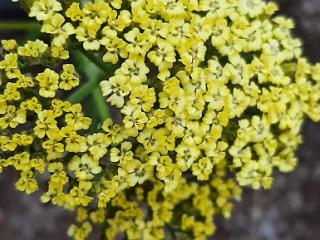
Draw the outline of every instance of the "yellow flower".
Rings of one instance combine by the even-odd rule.
[[[53,98],[55,95],[58,88],[59,80],[59,74],[58,74],[54,71],[50,69],[46,68],[44,72],[38,74],[35,79],[39,82],[40,89],[39,90],[39,94],[44,97],[47,98]]]
[[[69,227],[68,231],[68,235],[73,237],[73,239],[78,240],[83,240],[91,233],[92,229],[92,228],[91,224],[87,221],[78,226],[77,226],[73,224]]]
[[[93,21],[82,21],[81,23],[75,30],[76,37],[78,41],[83,42],[83,46],[85,50],[99,50],[100,46],[100,44],[98,40],[96,39],[97,33],[100,27],[100,25]]]
[[[45,111],[40,111],[38,114],[38,119],[36,122],[36,126],[34,127],[34,131],[35,135],[39,138],[44,138],[46,134],[49,138],[51,135],[55,135],[57,129],[57,122],[55,119],[54,113],[53,112],[48,110],[43,110]]]
[[[70,107],[65,115],[65,118],[66,126],[70,127],[74,130],[88,129],[91,123],[91,119],[87,117],[84,116],[82,112],[82,108],[81,104],[75,104]]]
[[[138,239],[156,240],[179,237],[200,240],[207,239],[215,230],[214,218],[219,214],[230,217],[234,199],[239,199],[241,187],[249,186],[254,189],[271,187],[275,168],[285,172],[293,170],[297,161],[295,152],[302,139],[299,133],[306,115],[314,120],[320,120],[320,67],[312,64],[302,57],[301,42],[292,37],[293,22],[284,17],[273,16],[277,8],[275,4],[259,0],[196,0],[188,1],[162,0],[113,1],[109,0],[80,1],[30,0],[21,2],[30,15],[40,20],[46,43],[40,40],[30,41],[19,47],[15,41],[2,39],[0,53],[0,152],[0,173],[6,167],[13,166],[21,175],[16,185],[19,190],[31,193],[37,190],[37,176],[46,173],[48,178],[47,188],[40,201],[77,211],[77,223],[70,226],[69,233],[75,240],[84,240],[92,230],[91,222],[103,226],[104,238],[115,239],[120,232],[122,237],[129,240]],[[101,122],[88,107],[94,106],[86,98],[75,104],[61,99],[70,96],[72,100],[83,97],[83,88],[71,90],[82,83],[73,62],[77,56],[76,51],[80,49],[107,77],[99,83],[102,94],[110,108],[110,117]],[[93,96],[99,110],[99,96]],[[94,88],[95,80],[87,83]],[[146,217],[143,208],[151,212]],[[89,70],[82,66],[83,71]]]
[[[165,182],[165,192],[170,192],[176,188],[177,186],[178,180],[181,176],[182,174],[180,170],[172,162],[171,158],[168,156],[161,156],[159,160],[159,164],[156,167],[157,173],[157,177]]]
[[[55,12],[58,12],[62,10],[62,5],[56,0],[42,0],[40,1],[34,1],[34,2],[30,10],[29,16],[32,17],[36,17],[38,21],[41,21],[49,19]]]
[[[110,161],[112,162],[116,162],[121,161],[119,162],[125,161],[132,160],[133,156],[133,152],[131,151],[132,145],[130,142],[123,142],[121,145],[121,149],[115,148],[116,147],[111,148],[110,153]]]
[[[20,177],[18,181],[16,182],[16,186],[19,191],[23,191],[27,193],[28,194],[30,194],[34,192],[38,189],[38,184],[35,178],[35,177],[32,172],[22,172]]]
[[[76,74],[74,66],[71,64],[64,64],[63,67],[63,71],[60,75],[60,78],[61,80],[59,84],[59,88],[65,90],[70,90],[75,87],[78,86],[80,81]]]
[[[88,148],[86,138],[82,136],[71,130],[70,132],[70,128],[65,128],[64,130],[69,136],[67,137],[65,141],[66,143],[66,151],[71,152],[77,153],[78,152],[85,152]]]
[[[107,147],[110,145],[111,141],[111,139],[104,134],[102,133],[95,133],[97,134],[89,135],[87,138],[88,149],[92,156],[93,156],[94,160],[98,160],[104,156],[107,153],[108,149]]]
[[[18,66],[18,55],[13,53],[10,53],[5,55],[3,60],[1,61],[0,62],[0,69],[5,69],[3,70],[10,71],[12,69],[16,69]]]
[[[98,0],[93,3],[89,2],[87,2],[84,6],[82,10],[87,16],[91,16],[87,18],[89,22],[89,20],[93,20],[99,25],[105,22],[107,19],[111,11],[109,4],[104,1]],[[85,18],[84,22],[86,20]]]
[[[115,64],[119,61],[119,57],[123,58],[127,58],[128,54],[127,50],[125,48],[126,44],[125,41],[120,38],[116,37],[115,38],[109,39],[106,42],[104,38],[100,40],[100,43],[105,46],[106,50],[107,50],[103,57],[103,61],[106,62],[112,62],[110,63]]]
[[[66,41],[70,35],[74,34],[74,27],[70,24],[72,23],[65,23],[65,20],[62,14],[57,13],[48,19],[49,20],[44,21],[41,31],[47,33],[53,34],[55,36],[52,41],[52,44],[55,46],[60,47],[64,45],[65,45]]]
[[[69,8],[68,8],[66,12],[66,16],[72,20],[73,21],[78,21],[82,20],[85,15],[82,10],[81,11],[80,4],[75,2],[74,3],[73,2]]]
[[[33,57],[34,58],[38,57],[42,54],[48,49],[48,45],[42,41],[37,39],[38,40],[33,41],[29,41],[23,46],[18,47],[18,52],[19,56],[29,57]]]
[[[140,55],[145,56],[147,52],[152,46],[151,42],[150,41],[151,36],[149,31],[144,31],[142,34],[138,28],[134,28],[128,32],[125,35],[124,33],[124,38],[128,41],[128,45],[126,46],[126,50],[127,50],[129,54],[134,56],[136,55]]]
[[[3,39],[2,41],[1,39],[1,44],[4,50],[9,51],[11,51],[15,49],[17,45],[17,42],[13,39],[7,40]]]
[[[149,52],[148,55],[147,55],[151,62],[152,62],[161,69],[168,69],[172,67],[174,62],[176,61],[176,55],[174,51],[174,47],[168,42],[163,39],[159,38],[156,43],[157,43],[157,49]]]
[[[104,190],[99,193],[98,198],[98,207],[101,208],[105,208],[107,203],[117,194],[118,190],[119,183],[118,182],[113,180],[114,181],[105,181],[104,184],[105,185],[107,186],[107,189]]]
[[[23,124],[26,123],[26,111],[24,110],[16,109],[15,106],[11,105],[10,104],[7,108],[6,114],[4,117],[0,118],[0,128],[5,129],[9,126],[12,128],[16,128],[19,124]]]
[[[128,59],[122,64],[120,68],[116,70],[115,74],[123,75],[128,77],[129,82],[135,83],[135,84],[144,82],[147,80],[147,76],[146,76],[149,71],[149,70],[145,63],[144,62],[144,58],[138,55],[131,55],[129,59]]]
[[[57,132],[51,139],[47,140],[42,143],[42,147],[46,150],[48,154],[47,156],[47,160],[50,160],[60,158],[62,157],[64,150],[64,145],[59,141],[61,141],[63,137],[61,133]]]
[[[239,12],[244,15],[249,15],[250,17],[254,17],[262,13],[264,5],[264,2],[263,2],[259,0],[241,0],[239,6]]]
[[[127,83],[128,83],[128,79],[125,76],[121,75],[116,75],[112,77],[107,81],[107,80],[101,82],[100,85],[103,95],[104,96],[108,96],[112,94],[107,100],[107,102],[109,102],[113,105],[119,108],[123,106],[124,102],[124,97],[129,94],[130,88]]]
[[[198,162],[192,164],[192,174],[197,177],[198,180],[208,180],[210,174],[212,173],[213,165],[209,158],[204,158],[206,157],[199,159]]]
[[[183,172],[188,170],[191,166],[194,161],[200,156],[200,150],[197,148],[193,146],[184,143],[180,143],[175,149],[175,150],[177,154],[176,158],[177,164],[179,168]]]
[[[216,111],[220,111],[224,106],[224,99],[230,95],[230,90],[224,85],[220,82],[216,81],[208,84],[208,90],[205,95],[204,98],[206,102],[209,102],[209,108]]]
[[[139,130],[141,130],[144,128],[145,124],[148,120],[148,119],[147,115],[143,112],[139,110],[135,110],[131,115],[125,117],[123,121],[125,128],[129,128],[133,127]]]
[[[99,174],[102,170],[103,169],[99,166],[99,162],[94,160],[91,155],[86,154],[84,154],[80,157],[76,155],[72,158],[68,164],[68,170],[73,171],[78,180],[89,180],[93,178],[95,177],[93,176]]]
[[[52,45],[50,51],[51,49],[50,54],[55,58],[62,59],[64,60],[69,58],[69,52],[61,46],[56,46]]]
[[[140,85],[142,86],[135,87],[131,92],[129,102],[134,106],[140,106],[143,111],[145,112],[149,112],[152,108],[156,100],[155,92],[154,88],[148,88],[148,86],[144,85]]]

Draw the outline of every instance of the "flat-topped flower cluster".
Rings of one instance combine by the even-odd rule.
[[[16,188],[29,194],[38,189],[38,176],[49,173],[47,188],[41,197],[42,201],[77,211],[77,223],[70,226],[69,233],[76,240],[85,239],[92,230],[93,223],[100,225],[105,239],[181,239],[204,240],[215,232],[214,217],[219,213],[229,218],[232,208],[232,200],[240,198],[241,187],[271,188],[274,170],[285,172],[293,170],[297,161],[295,152],[301,140],[300,129],[306,115],[317,122],[320,118],[320,65],[313,65],[301,56],[301,42],[291,36],[292,20],[274,15],[278,7],[273,3],[257,0],[113,0],[97,0],[84,3],[53,0],[19,1],[29,7],[29,16],[34,17],[42,24],[41,31],[50,35],[50,41],[46,43],[40,40],[30,41],[19,47],[14,40],[1,40],[0,64],[0,170],[11,165],[21,173]],[[89,131],[93,116],[85,117],[81,104],[64,100],[81,82],[75,66],[69,63],[69,50],[75,46],[117,69],[110,74],[108,67],[104,69],[109,78],[100,82],[101,90],[107,106],[117,109],[117,118],[107,118],[95,132]]]

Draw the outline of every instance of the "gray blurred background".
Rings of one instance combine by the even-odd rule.
[[[242,201],[236,204],[232,218],[228,220],[218,219],[218,233],[211,239],[227,240],[320,240],[320,123],[305,122],[303,129],[304,142],[298,150],[299,164],[295,172],[288,174],[276,174],[273,190],[267,191],[260,191],[256,192],[248,190],[244,192]],[[0,177],[0,240],[67,240],[66,231],[73,214],[49,205],[43,205],[39,203],[39,195],[27,196],[14,190],[14,182],[17,174],[13,171],[7,170]],[[296,23],[295,35],[304,40],[304,54],[313,62],[320,62],[320,0],[277,0],[281,7],[281,13],[294,18]],[[24,17],[23,12],[12,7],[8,0],[0,0],[0,21],[11,18]],[[0,32],[0,39],[5,35]],[[92,237],[91,240],[97,240],[97,237]]]

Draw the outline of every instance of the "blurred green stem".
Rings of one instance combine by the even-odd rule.
[[[94,104],[98,111],[99,117],[102,121],[109,117],[109,113],[107,105],[103,96],[102,95],[99,85],[99,81],[101,74],[101,68],[97,68],[97,67],[94,61],[81,51],[77,50],[73,50],[72,53],[77,66],[77,70],[83,79],[87,79],[87,82],[80,85],[80,86],[67,100],[73,103],[78,103],[80,102],[90,95],[91,95],[93,100]]]
[[[39,23],[34,21],[3,21],[1,22],[0,23],[0,31],[21,31],[26,32],[31,31],[40,30],[40,26],[41,27]]]
[[[83,84],[73,93],[67,98],[67,102],[68,101],[72,103],[78,103],[82,101],[84,99],[91,94],[92,94],[93,90],[97,87],[98,81],[91,80]]]
[[[108,63],[103,62],[95,53],[87,51],[81,47],[81,53],[87,57],[90,60],[98,67],[100,68],[100,69],[103,73],[108,75],[108,76],[112,74],[116,67],[116,65]]]
[[[107,119],[109,116],[109,112],[107,106],[107,104],[103,96],[99,86],[95,86],[97,87],[93,90],[93,99],[99,111],[100,118],[103,120]]]

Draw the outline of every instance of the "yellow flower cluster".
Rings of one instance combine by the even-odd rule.
[[[204,240],[215,232],[214,217],[219,213],[229,218],[232,208],[232,200],[240,198],[241,188],[246,186],[256,189],[271,187],[275,169],[285,172],[292,170],[296,164],[295,150],[301,141],[300,128],[306,115],[315,121],[320,119],[320,65],[311,65],[301,54],[301,42],[291,36],[292,21],[280,16],[273,16],[278,9],[274,3],[257,0],[111,0],[99,0],[71,3],[55,0],[34,0],[28,14],[42,23],[42,31],[52,36],[49,45],[39,40],[30,41],[19,48],[14,40],[3,40],[0,54],[0,170],[11,165],[20,172],[21,176],[16,185],[19,190],[31,193],[38,189],[37,176],[46,172],[50,173],[47,190],[40,199],[68,209],[77,209],[77,222],[71,226],[68,233],[76,240],[83,240],[91,233],[93,224],[101,225],[104,239],[187,239]],[[70,47],[78,46],[80,42],[82,50],[116,67],[113,74],[104,69],[109,78],[99,83],[107,104],[112,106],[117,118],[107,118],[95,132],[88,131],[92,120],[83,114],[81,106],[60,99],[80,83],[74,65],[61,63],[56,59],[68,59]],[[55,59],[59,64],[46,66],[44,59]]]

